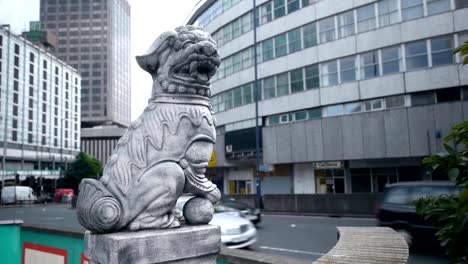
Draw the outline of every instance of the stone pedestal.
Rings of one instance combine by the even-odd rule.
[[[219,227],[210,225],[204,225],[200,226],[185,226],[180,228],[156,230],[149,230],[134,232],[122,232],[107,234],[95,234],[87,231],[85,235],[85,256],[94,264],[129,264],[133,263],[144,264],[154,264],[158,263],[173,264],[179,263],[188,264],[215,264],[217,255],[220,250],[221,242],[220,231]]]

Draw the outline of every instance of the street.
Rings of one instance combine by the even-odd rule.
[[[365,218],[338,218],[307,216],[269,215],[264,215],[262,223],[258,226],[258,233],[259,239],[257,243],[249,249],[269,254],[275,254],[310,260],[312,261],[327,253],[337,242],[336,226],[375,226],[377,222],[373,219]],[[59,205],[36,205],[13,208],[0,208],[0,220],[21,219],[27,224],[32,224],[63,229],[84,230],[84,228],[80,226],[76,217],[75,210],[71,209],[69,205],[63,204]],[[438,264],[449,263],[445,257],[428,255],[425,251],[424,254],[420,253],[411,253],[409,264],[416,264],[421,263]]]

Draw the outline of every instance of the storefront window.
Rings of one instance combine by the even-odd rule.
[[[251,180],[232,180],[230,181],[229,182],[229,194],[233,195],[234,194],[251,194],[251,190],[252,182]]]
[[[316,180],[316,189],[317,187],[316,194],[328,194],[343,193],[345,192],[344,177],[344,169],[319,169],[315,170]]]

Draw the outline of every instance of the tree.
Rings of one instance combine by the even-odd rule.
[[[75,162],[71,163],[69,167],[65,173],[65,184],[70,188],[74,189],[77,194],[79,184],[83,178],[92,178],[97,179],[98,176],[102,174],[103,168],[101,163],[94,157],[83,152],[80,152],[76,157]]]
[[[432,155],[423,159],[423,164],[427,167],[429,172],[438,172],[443,173],[449,177],[447,178],[461,188],[459,196],[451,196],[443,195],[423,198],[415,202],[417,213],[425,219],[433,223],[433,225],[441,229],[435,234],[441,245],[452,259],[452,263],[468,263],[468,122],[466,121],[453,127],[452,131],[444,140],[444,148],[447,152]],[[460,151],[457,149],[462,146]],[[454,147],[450,146],[452,142]]]
[[[459,53],[460,53],[460,55],[463,59],[463,65],[464,65],[468,64],[468,41],[465,42],[465,43],[456,48],[453,52],[454,54]]]

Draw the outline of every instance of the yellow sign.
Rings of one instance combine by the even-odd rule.
[[[216,166],[216,155],[215,151],[213,151],[209,162],[208,164],[208,168],[212,168]]]

